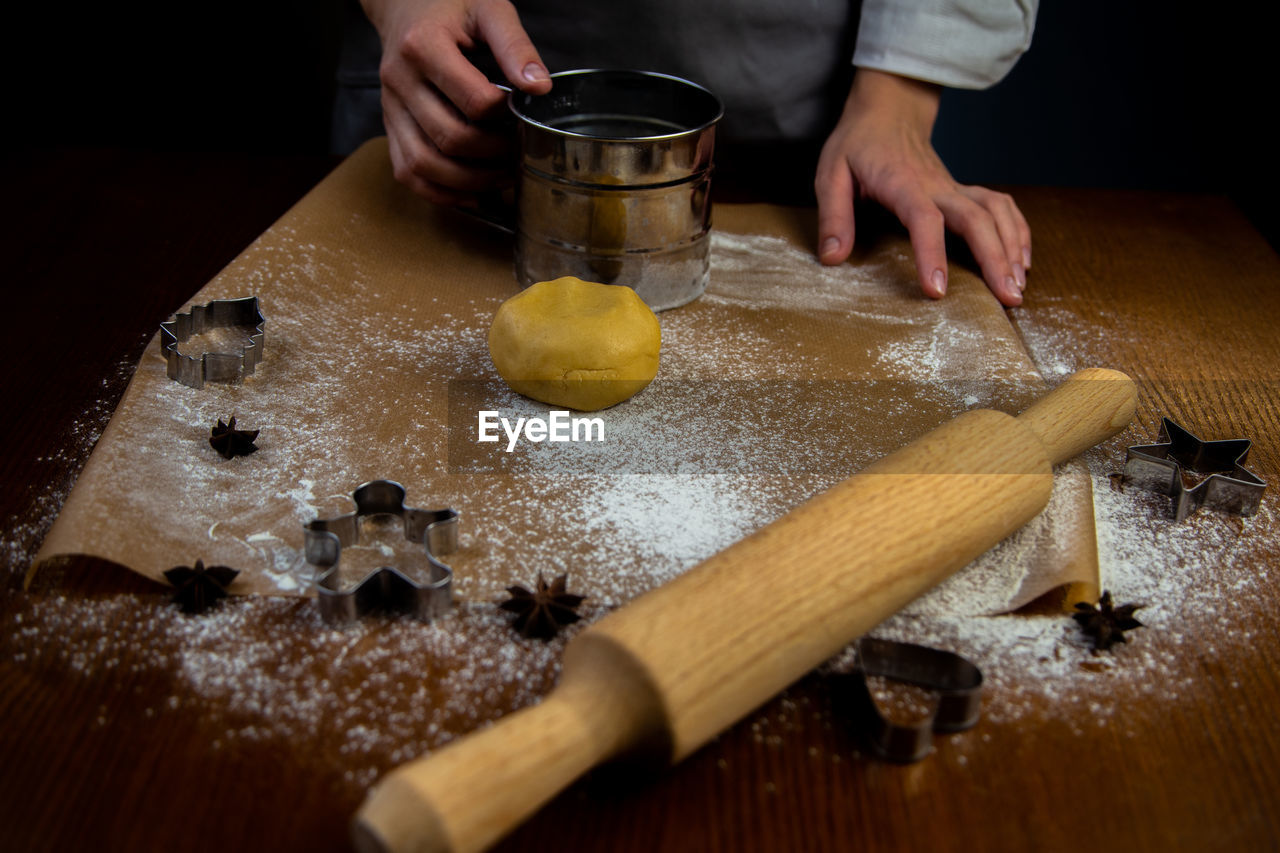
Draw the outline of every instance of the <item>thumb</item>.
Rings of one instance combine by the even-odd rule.
[[[491,5],[480,18],[479,25],[480,34],[489,46],[509,82],[518,89],[530,94],[544,94],[551,89],[551,81],[548,72],[537,51],[521,24],[516,9],[508,2],[499,2]]]

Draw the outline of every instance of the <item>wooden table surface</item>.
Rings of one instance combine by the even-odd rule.
[[[171,673],[128,663],[146,652],[123,644],[110,673],[69,665],[64,657],[15,654],[19,636],[56,646],[58,633],[30,620],[31,604],[42,597],[111,596],[144,588],[127,574],[74,567],[23,592],[22,577],[157,325],[333,167],[330,159],[69,150],[12,154],[4,162],[6,275],[3,346],[7,410],[0,425],[5,564],[0,604],[0,847],[7,850],[340,850],[346,848],[346,824],[365,792],[337,766],[269,740],[212,748],[220,733],[201,717],[150,713],[175,690]],[[936,755],[910,767],[879,763],[850,751],[846,732],[823,724],[775,724],[830,703],[828,682],[814,675],[654,781],[619,784],[593,778],[561,795],[506,842],[503,849],[678,850],[1057,850],[1276,849],[1280,844],[1280,746],[1275,709],[1280,702],[1280,557],[1273,529],[1246,598],[1224,597],[1209,630],[1168,640],[1152,630],[1135,637],[1188,681],[1175,701],[1148,702],[1142,685],[1116,677],[1094,722],[1087,703],[1065,712],[1046,700],[1010,722],[981,725],[961,743],[939,738]],[[1010,313],[1036,358],[1124,369],[1141,382],[1138,436],[1153,436],[1161,414],[1195,425],[1207,438],[1253,437],[1250,468],[1273,485],[1280,476],[1280,258],[1229,202],[1220,197],[1024,187],[1016,193],[1035,234],[1035,261],[1025,307]],[[761,719],[776,725],[762,737]]]

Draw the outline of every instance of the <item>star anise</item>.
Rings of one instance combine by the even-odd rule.
[[[220,419],[212,429],[209,443],[223,458],[228,459],[238,456],[247,456],[258,449],[254,442],[259,434],[259,430],[240,430],[236,428],[236,419],[233,415],[227,424]]]
[[[175,587],[174,601],[180,605],[184,613],[201,613],[227,595],[226,589],[240,572],[225,566],[211,566],[206,568],[201,560],[197,560],[193,567],[181,566],[164,571],[165,578]]]
[[[1096,606],[1087,602],[1080,602],[1075,605],[1078,612],[1072,614],[1084,633],[1093,640],[1095,651],[1111,649],[1114,644],[1128,642],[1124,632],[1145,626],[1132,615],[1146,605],[1130,603],[1114,607],[1110,592],[1105,590]]]
[[[575,610],[586,597],[566,592],[567,574],[562,574],[547,585],[540,572],[534,592],[519,585],[508,587],[509,599],[500,603],[502,609],[517,614],[512,626],[524,636],[549,639],[557,633],[561,627],[579,620],[580,616]]]

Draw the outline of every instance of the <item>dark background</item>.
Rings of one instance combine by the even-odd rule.
[[[986,92],[947,92],[934,142],[958,179],[971,183],[1091,186],[1226,193],[1236,201],[1276,246],[1278,228],[1272,200],[1280,187],[1272,157],[1272,114],[1277,91],[1268,26],[1239,4],[1142,3],[1111,0],[1042,0],[1033,46],[1004,81]],[[18,12],[6,25],[4,64],[11,119],[4,149],[18,157],[24,149],[69,146],[288,153],[325,153],[344,10],[342,0],[228,0],[216,3],[65,4]]]

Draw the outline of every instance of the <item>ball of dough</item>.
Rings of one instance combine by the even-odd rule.
[[[536,283],[507,300],[498,309],[488,336],[491,356],[500,376],[517,392],[544,403],[590,412],[612,406],[635,395],[652,381],[657,374],[661,337],[658,319],[631,287],[587,282],[570,275],[550,281]]]

